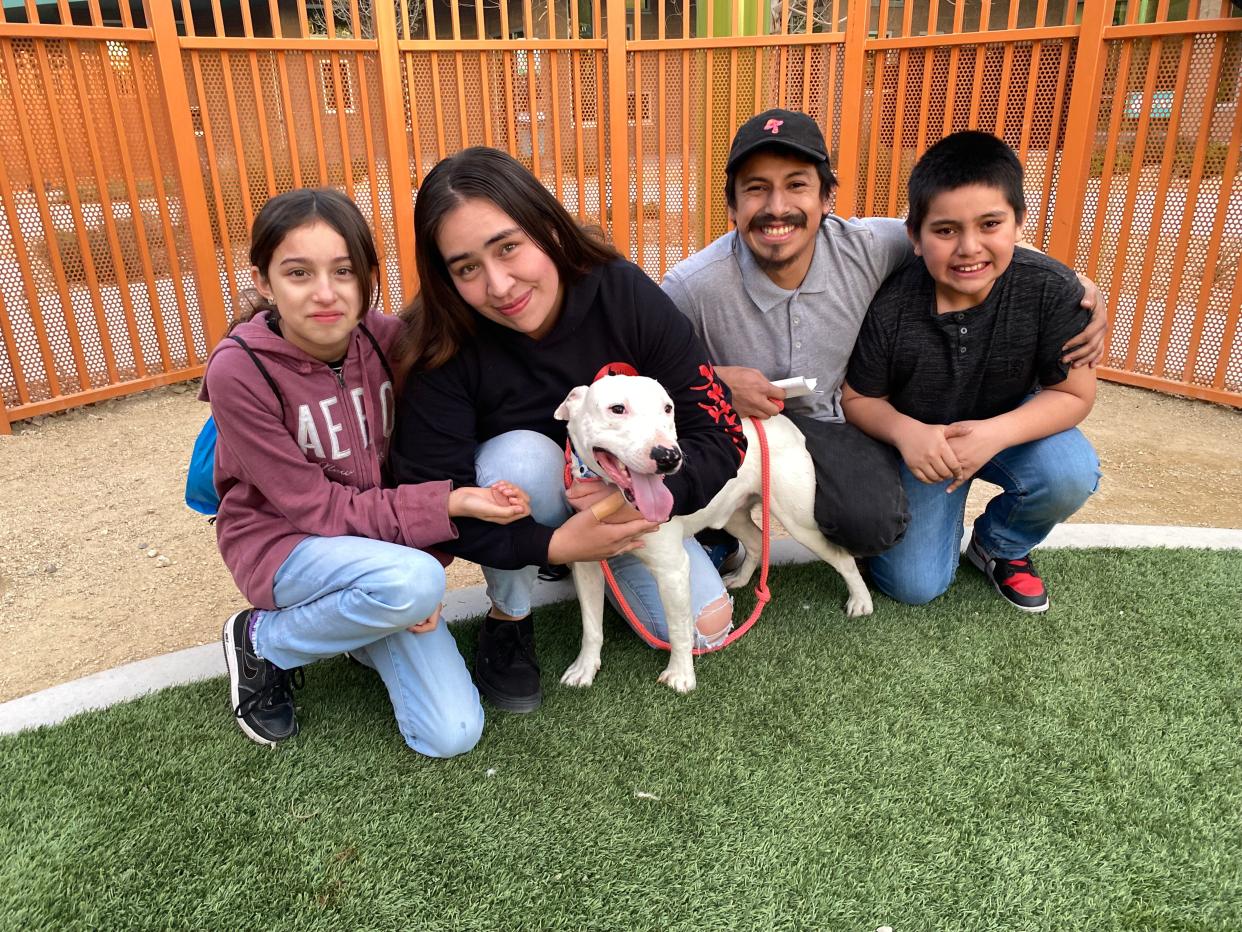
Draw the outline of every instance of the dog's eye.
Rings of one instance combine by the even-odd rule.
[[[674,409],[672,404],[666,404],[664,411],[667,414],[672,414]]]
[[[619,415],[626,413],[626,407],[622,404],[615,404],[610,406],[609,410],[613,413]]]

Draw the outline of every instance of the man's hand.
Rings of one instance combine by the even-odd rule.
[[[1084,288],[1084,295],[1080,304],[1093,312],[1091,318],[1083,330],[1069,340],[1063,347],[1062,361],[1073,368],[1078,368],[1085,365],[1094,368],[1102,362],[1106,353],[1108,322],[1106,306],[1102,295],[1093,281],[1079,274],[1078,277]]]
[[[448,511],[449,517],[471,517],[499,524],[506,524],[530,514],[529,497],[522,489],[508,482],[499,481],[487,488],[469,487],[455,489],[449,494]]]
[[[988,420],[957,421],[945,430],[954,433],[947,441],[959,464],[961,472],[945,492],[952,492],[960,487],[1002,450],[1007,446],[1004,440],[999,437],[994,425]]]
[[[753,368],[733,366],[716,366],[715,373],[731,390],[733,407],[740,416],[765,419],[783,412],[785,391],[772,383],[759,371]]]
[[[918,480],[927,484],[934,484],[951,479],[963,480],[967,477],[949,440],[964,436],[972,429],[964,422],[950,426],[921,424],[903,432],[897,445],[907,467]]]
[[[423,621],[417,624],[409,626],[407,630],[413,633],[418,634],[426,633],[435,629],[439,623],[443,605],[437,607],[433,614]]]

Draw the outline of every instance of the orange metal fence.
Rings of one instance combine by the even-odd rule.
[[[248,282],[247,229],[263,200],[294,185],[330,184],[349,192],[378,231],[384,305],[394,310],[414,288],[412,206],[421,179],[437,160],[469,144],[498,145],[523,160],[579,218],[601,224],[654,277],[728,228],[721,186],[728,143],[739,122],[768,105],[804,109],[824,126],[842,183],[836,206],[840,213],[903,215],[906,176],[921,151],[946,133],[973,126],[1001,134],[1018,150],[1027,169],[1028,240],[1097,279],[1115,320],[1106,377],[1242,406],[1241,269],[1242,19],[1233,0],[944,0],[791,0],[702,4],[671,0],[300,0],[296,3],[255,0],[59,0],[54,8],[28,0],[0,12],[0,424],[194,376],[231,318],[236,293]]]

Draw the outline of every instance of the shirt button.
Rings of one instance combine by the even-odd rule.
[[[964,315],[961,313],[957,313],[954,315],[954,319],[960,322],[964,319]]]
[[[960,354],[965,354],[967,351],[967,347],[965,346],[961,346],[959,350]]]
[[[800,318],[796,317],[793,318],[793,322],[795,325],[800,323]]]
[[[967,334],[969,329],[965,327],[961,327],[959,332],[963,335]]]
[[[802,346],[801,342],[796,342],[794,347],[800,349]]]

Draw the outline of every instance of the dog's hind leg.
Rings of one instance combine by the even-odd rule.
[[[724,529],[739,540],[745,549],[745,557],[743,563],[735,570],[722,579],[727,588],[737,588],[747,585],[760,561],[762,550],[762,533],[752,520],[749,506],[738,509],[726,523]]]
[[[873,612],[872,599],[853,556],[841,547],[828,541],[816,527],[809,528],[792,520],[787,522],[784,516],[778,516],[791,536],[837,570],[847,585],[848,591],[846,614],[850,617],[869,615]]]
[[[562,684],[575,687],[589,687],[601,665],[601,651],[603,634],[604,575],[599,563],[591,561],[571,563],[571,569],[579,601],[582,624],[582,637],[579,655],[561,677]]]

